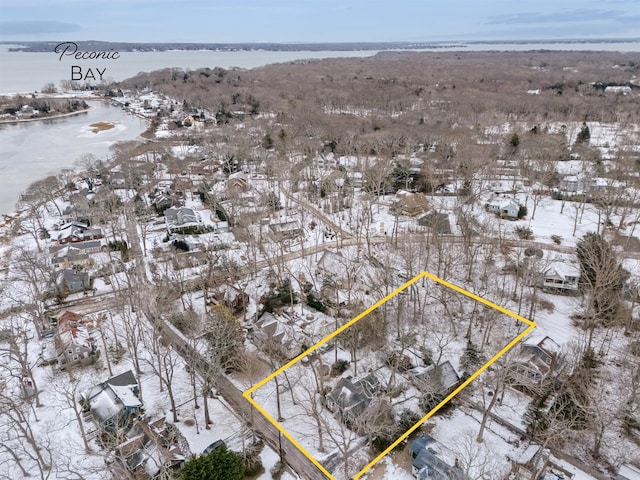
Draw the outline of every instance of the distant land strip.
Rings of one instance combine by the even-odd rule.
[[[608,38],[604,39],[550,39],[508,40],[462,40],[419,42],[338,42],[308,43],[151,43],[129,42],[112,42],[92,40],[82,41],[74,41],[84,50],[107,50],[111,49],[121,52],[145,52],[175,50],[249,51],[254,50],[281,51],[350,51],[365,50],[422,49],[447,48],[478,44],[509,44],[600,43],[620,43],[639,42],[640,38]],[[0,45],[13,45],[8,50],[14,52],[50,52],[60,43],[69,39],[53,41],[0,41]]]

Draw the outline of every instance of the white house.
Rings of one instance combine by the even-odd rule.
[[[521,206],[518,202],[513,199],[509,198],[497,198],[490,201],[485,205],[488,211],[496,214],[502,217],[513,218],[518,218],[518,214]]]
[[[562,262],[556,262],[544,272],[542,286],[545,288],[563,292],[578,290],[578,284],[580,276],[580,271],[576,265]]]
[[[627,95],[631,93],[632,91],[631,87],[627,86],[608,86],[604,89],[605,93],[609,93],[623,95]]]

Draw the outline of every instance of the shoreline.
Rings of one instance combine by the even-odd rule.
[[[0,120],[0,124],[14,124],[30,122],[37,121],[42,121],[51,119],[62,118],[70,116],[77,115],[82,113],[86,113],[95,107],[89,106],[88,108],[72,112],[63,113],[45,117],[33,118],[22,119],[8,120]]]
[[[8,212],[0,212],[0,225],[7,225],[20,216],[24,212],[19,195],[14,207],[14,208]],[[74,112],[70,112],[53,116],[42,118],[27,119],[8,121],[0,121],[0,125],[5,124],[14,124],[23,123],[40,120],[46,120],[66,117],[83,113],[86,113],[95,108],[94,106],[89,106],[89,108]],[[124,111],[125,114],[142,120],[146,120],[147,124],[147,129],[137,135],[136,140],[148,141],[149,139],[143,135],[148,132],[148,128],[151,123],[148,118],[132,112]],[[89,101],[94,101],[108,102],[108,99],[95,98]],[[76,172],[80,170],[81,166],[75,166],[70,168]],[[32,183],[45,177],[37,176],[32,179]],[[108,166],[112,164],[109,162],[104,163]],[[57,169],[58,173],[61,169]]]

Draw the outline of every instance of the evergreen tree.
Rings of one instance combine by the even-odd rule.
[[[274,142],[272,138],[269,134],[270,133],[266,133],[263,138],[261,144],[263,148],[268,150],[274,148]]]
[[[528,212],[528,211],[526,206],[521,205],[518,212],[517,217],[519,219],[525,218]]]
[[[242,480],[244,477],[244,468],[242,459],[240,455],[227,449],[226,446],[223,445],[209,454],[196,457],[195,456],[186,462],[180,473],[181,480]]]
[[[576,141],[581,143],[584,142],[588,142],[590,139],[590,131],[588,125],[584,121],[582,127],[578,135]]]
[[[589,294],[589,300],[587,312],[587,327],[591,329],[595,327],[596,320],[600,320],[606,323],[613,319],[621,306],[621,296],[624,283],[630,274],[622,268],[616,253],[608,242],[599,234],[589,232],[576,243],[576,252],[581,268],[580,284]]]
[[[477,348],[470,340],[460,360],[460,367],[467,375],[471,374],[479,368],[486,362],[486,358]]]

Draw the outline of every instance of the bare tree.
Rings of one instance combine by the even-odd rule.
[[[82,409],[79,403],[82,391],[82,386],[88,383],[93,383],[93,377],[80,370],[75,370],[69,367],[67,369],[67,375],[59,374],[55,375],[51,375],[50,382],[54,390],[60,398],[64,399],[64,408],[72,411],[81,435],[84,448],[84,453],[89,454],[92,450],[89,444],[87,434],[83,420]]]
[[[470,480],[488,480],[496,478],[503,478],[508,473],[504,463],[498,453],[485,444],[476,442],[471,432],[466,432],[456,438],[456,444],[453,450],[455,457],[455,464],[462,472],[464,478]]]
[[[36,434],[32,428],[32,422],[34,422],[34,413],[30,404],[21,401],[4,392],[0,392],[0,429],[1,447],[13,458],[21,472],[28,472],[25,476],[37,475],[42,480],[48,479],[52,473],[52,448],[46,435]]]
[[[147,334],[151,337],[148,339],[151,349],[151,354],[150,358],[145,358],[145,362],[149,365],[160,380],[160,392],[165,386],[171,407],[173,423],[179,422],[175,398],[173,382],[174,376],[180,357],[174,350],[169,342],[161,336],[161,332],[157,332],[154,328],[154,332]]]
[[[29,345],[32,338],[27,328],[18,322],[12,322],[6,345],[0,345],[0,356],[6,359],[0,365],[10,377],[14,378],[19,382],[23,398],[34,397],[36,407],[41,407],[40,396],[40,392],[34,376],[34,364],[29,358]]]

